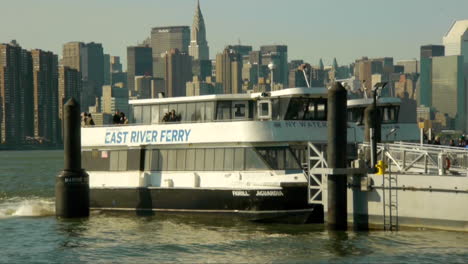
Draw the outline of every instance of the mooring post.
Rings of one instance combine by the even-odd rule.
[[[379,111],[375,104],[372,104],[366,107],[364,114],[365,128],[365,136],[364,141],[370,144],[370,167],[372,171],[376,170],[375,166],[377,163],[377,143],[381,142],[381,127],[379,115]]]
[[[346,159],[347,161],[347,91],[339,82],[335,82],[332,88],[328,92],[328,136],[327,161],[329,168],[347,168]],[[347,230],[347,175],[328,175],[328,202],[327,223],[330,229],[337,230]]]
[[[80,104],[72,97],[64,106],[64,124],[63,128],[64,142],[64,169],[56,178],[55,192],[56,200],[56,216],[62,218],[80,218],[89,216],[89,176],[81,167],[81,133]]]

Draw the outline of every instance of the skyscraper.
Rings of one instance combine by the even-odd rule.
[[[216,59],[216,82],[223,84],[224,94],[237,94],[242,92],[242,59],[239,53],[232,49],[228,45],[221,54],[217,54]]]
[[[104,83],[102,84],[109,85],[111,81],[111,64],[110,59],[111,61],[111,56],[108,54],[104,54],[103,59],[103,68],[104,66],[103,73],[104,73],[103,77]]]
[[[33,66],[33,76],[34,117],[34,136],[37,137],[44,138],[46,142],[54,144],[58,143],[60,130],[58,109],[58,56],[50,52],[37,49],[31,51]]]
[[[23,143],[27,136],[33,136],[33,104],[32,65],[31,53],[23,49],[14,41],[8,44],[0,44],[0,144],[16,145]]]
[[[451,27],[447,33],[443,38],[443,43],[445,47],[445,55],[447,56],[456,55],[460,55],[464,56],[464,64],[468,63],[468,20],[458,20],[453,23]]]
[[[442,45],[422,45],[420,51],[420,57],[423,58],[427,58],[439,56],[444,56],[445,54],[445,47]]]
[[[143,75],[151,76],[153,72],[152,48],[147,46],[131,46],[127,48],[127,86],[130,91],[134,91],[135,76],[145,76]]]
[[[429,107],[433,106],[432,105],[432,58],[435,57],[444,56],[445,49],[444,46],[438,45],[425,45],[421,47],[420,68],[420,88],[417,92],[417,100],[419,105],[423,105]]]
[[[81,72],[82,79],[83,83],[81,97],[80,99],[81,111],[88,111],[89,106],[93,106],[95,104],[96,98],[101,96],[102,92],[102,86],[104,83],[104,56],[103,49],[101,44],[92,42],[87,44],[80,42],[70,42],[63,45],[63,54],[62,65],[75,69]]]
[[[274,82],[279,83],[283,85],[283,87],[288,87],[288,77],[289,73],[288,60],[288,50],[286,45],[269,45],[265,46],[261,46],[260,51],[262,55],[262,64],[265,65],[272,63],[276,66],[273,74]]]
[[[194,60],[209,60],[209,49],[208,44],[206,40],[206,32],[204,20],[203,16],[201,12],[199,1],[197,1],[197,5],[194,17],[191,34],[191,41],[189,47],[189,55],[193,57]]]
[[[186,96],[186,83],[192,79],[192,74],[191,57],[186,53],[179,52],[179,49],[172,49],[164,56],[165,64],[165,78],[166,85],[165,85],[167,97],[171,97]]]
[[[166,53],[168,53],[172,49],[178,49],[182,53],[188,53],[188,47],[190,43],[190,28],[187,26],[174,26],[170,27],[160,27],[152,28],[151,35],[151,42],[153,61],[153,77],[158,78],[165,78],[165,63],[164,58]]]
[[[66,102],[73,97],[77,101],[80,97],[82,86],[81,74],[78,70],[65,66],[60,66],[58,70],[59,74],[58,81],[58,112],[60,124],[59,126],[61,131],[63,124],[63,107]],[[61,132],[58,137],[61,138]]]

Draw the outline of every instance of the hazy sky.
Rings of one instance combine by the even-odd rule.
[[[257,50],[260,45],[275,44],[288,44],[288,59],[303,59],[313,64],[318,64],[319,58],[323,58],[325,64],[331,64],[333,57],[337,58],[339,64],[349,63],[362,56],[376,57],[383,56],[392,56],[397,60],[419,58],[419,46],[426,44],[442,44],[442,38],[455,19],[468,19],[468,0],[230,0],[200,0],[207,30],[207,35],[211,59],[227,45],[240,43],[252,46]],[[8,42],[14,38],[26,49],[39,48],[61,54],[62,45],[68,41],[101,42],[106,53],[119,56],[125,61],[127,46],[136,44],[149,36],[152,27],[176,25],[191,25],[197,0],[0,0],[0,42]]]

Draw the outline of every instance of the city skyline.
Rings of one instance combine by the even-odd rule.
[[[375,57],[392,56],[397,60],[417,58],[419,54],[419,46],[427,44],[442,44],[442,37],[455,19],[465,19],[463,11],[468,8],[468,2],[454,0],[442,3],[437,1],[427,6],[427,1],[417,1],[405,2],[398,0],[389,5],[384,2],[365,0],[349,2],[332,1],[322,2],[299,0],[289,3],[277,0],[260,0],[253,2],[239,0],[226,11],[226,1],[202,0],[200,3],[205,21],[207,40],[210,44],[211,53],[210,60],[227,45],[240,43],[258,48],[262,45],[283,44],[288,46],[289,59],[302,59],[316,65],[321,57],[326,65],[330,65],[335,56],[340,65],[347,64],[363,56]],[[106,53],[122,57],[125,66],[126,47],[135,45],[150,36],[152,27],[184,25],[189,26],[193,23],[193,11],[196,6],[197,0],[154,1],[142,0],[137,3],[129,1],[94,1],[86,0],[78,2],[53,0],[44,0],[39,3],[31,0],[10,1],[1,7],[6,11],[0,18],[0,23],[10,25],[6,27],[0,27],[0,43],[7,43],[14,38],[26,49],[38,48],[51,51],[61,56],[63,43],[74,41],[93,42],[102,43]],[[26,19],[17,19],[19,13]],[[86,20],[81,18],[86,13]],[[345,43],[338,43],[344,39]],[[88,8],[92,4],[94,8]]]

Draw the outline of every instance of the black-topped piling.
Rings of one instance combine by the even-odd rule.
[[[333,86],[328,92],[328,134],[327,163],[330,168],[347,168],[346,159],[347,161],[347,91],[338,81]],[[346,175],[328,175],[328,200],[327,223],[329,228],[335,230],[347,230],[347,179]]]
[[[89,216],[89,176],[81,167],[81,131],[80,104],[72,97],[64,106],[64,124],[63,128],[64,142],[64,169],[56,178],[55,192],[56,200],[56,216],[62,218],[80,218]]]

